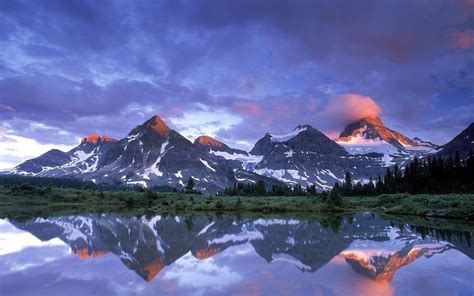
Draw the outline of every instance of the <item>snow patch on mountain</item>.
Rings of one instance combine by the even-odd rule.
[[[207,232],[208,229],[215,224],[215,220],[214,222],[212,222],[204,227],[198,234],[198,236],[199,236]]]
[[[210,153],[216,156],[219,156],[227,160],[236,160],[244,163],[244,167],[248,164],[253,164],[258,163],[262,160],[263,156],[261,156],[249,154],[248,155],[236,153],[231,153],[223,151],[217,151],[211,150]]]
[[[260,175],[272,177],[283,182],[291,184],[296,184],[297,182],[295,181],[284,177],[287,173],[288,172],[284,169],[278,169],[276,170],[267,168],[263,168],[261,169],[255,169],[253,172]]]
[[[229,242],[243,242],[255,240],[260,240],[264,239],[263,234],[260,232],[256,230],[249,230],[246,225],[242,225],[242,231],[241,233],[233,234],[226,234],[220,238],[216,238],[208,242],[208,245],[215,244],[223,244]]]
[[[201,158],[200,159],[201,163],[202,163],[209,169],[214,172],[217,171],[209,165],[209,163]]]
[[[159,165],[160,163],[162,158],[166,152],[166,147],[167,147],[169,143],[168,138],[165,143],[163,143],[160,150],[160,154],[154,163],[149,167],[145,169],[145,171],[142,176],[145,179],[150,180],[149,175],[152,174],[156,175],[156,176],[160,177],[164,174],[159,170]]]
[[[379,138],[375,139],[367,139],[362,136],[362,134],[358,134],[347,141],[341,140],[337,140],[336,143],[342,146],[348,153],[353,155],[362,154],[375,153],[386,154],[390,154],[399,153],[400,149],[397,148],[391,144],[388,143]]]
[[[293,138],[299,134],[307,129],[307,127],[305,126],[303,127],[298,127],[294,129],[291,133],[280,135],[271,135],[271,141],[274,142],[285,142]]]
[[[290,263],[296,266],[301,270],[311,271],[311,267],[307,265],[306,265],[299,260],[295,258],[290,255],[282,253],[278,253],[280,254],[273,254],[272,257],[272,262],[281,262]],[[294,245],[294,241],[293,239],[293,243]]]

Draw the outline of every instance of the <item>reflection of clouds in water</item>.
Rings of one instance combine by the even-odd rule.
[[[218,266],[212,258],[209,258],[205,260],[200,260],[196,258],[189,252],[174,263],[166,272],[162,278],[166,280],[176,280],[179,286],[184,287],[191,287],[197,289],[203,289],[222,290],[229,286],[237,283],[242,280],[242,276],[229,268],[228,266]]]
[[[254,247],[248,242],[247,243],[240,245],[229,247],[226,251],[219,254],[219,258],[232,257],[245,256],[254,253],[255,251]]]
[[[402,268],[396,273],[392,282],[397,288],[397,293],[403,295],[412,293],[413,287],[422,286],[423,291],[423,295],[473,295],[474,289],[473,279],[474,277],[474,261],[465,254],[451,249],[440,255],[434,256],[427,258],[423,257],[415,261],[407,268]]]
[[[29,247],[36,247],[59,246],[68,246],[63,242],[57,238],[52,239],[48,241],[42,241],[37,238],[28,232],[24,231],[18,229],[12,225],[6,220],[0,219],[0,256],[21,251],[22,250]]]

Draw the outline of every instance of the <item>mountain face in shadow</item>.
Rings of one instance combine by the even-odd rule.
[[[229,248],[249,243],[256,253],[270,264],[274,262],[287,262],[306,272],[313,272],[325,265],[337,256],[342,256],[354,271],[376,280],[391,280],[398,269],[409,264],[422,256],[429,258],[453,248],[474,259],[474,250],[471,245],[470,237],[462,240],[456,235],[450,242],[442,241],[431,235],[421,235],[406,225],[401,228],[394,227],[390,222],[368,214],[364,214],[348,218],[329,218],[312,221],[289,219],[247,219],[239,220],[229,217],[211,219],[207,217],[188,218],[177,216],[131,217],[112,214],[67,216],[34,219],[21,223],[11,222],[18,228],[29,232],[43,241],[59,238],[70,246],[73,253],[82,259],[97,258],[104,254],[111,253],[118,257],[126,267],[134,271],[146,281],[150,281],[166,266],[171,265],[180,258],[189,253],[198,259],[203,260],[215,256]]]

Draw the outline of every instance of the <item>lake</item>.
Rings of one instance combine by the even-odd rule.
[[[140,217],[112,214],[73,215],[31,219],[20,221],[0,218],[0,295],[276,295],[474,295],[474,248],[472,244],[472,227],[464,231],[462,226],[449,229],[443,226],[453,222],[419,219],[414,224],[398,218],[382,218],[369,213],[352,216],[301,217],[283,216],[237,217],[228,215],[218,216],[177,216],[153,215]]]

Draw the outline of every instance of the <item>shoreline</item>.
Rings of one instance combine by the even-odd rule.
[[[315,196],[260,196],[256,197],[242,196],[212,196],[193,194],[145,191],[101,191],[58,188],[32,187],[26,189],[10,188],[0,186],[0,216],[22,216],[30,213],[47,214],[53,214],[57,212],[104,212],[111,211],[144,213],[149,212],[161,213],[166,212],[195,212],[258,213],[264,214],[281,213],[323,213],[330,214],[334,213],[351,214],[367,211],[381,215],[398,215],[431,218],[454,219],[462,221],[474,221],[474,194],[413,195],[405,194],[396,194],[372,196],[352,197],[342,197],[340,203],[336,205]]]

